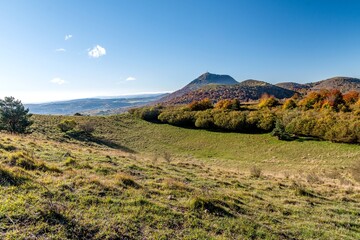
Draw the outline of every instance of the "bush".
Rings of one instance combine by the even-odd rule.
[[[246,122],[246,113],[244,112],[230,111],[232,112],[224,111],[218,111],[214,113],[214,124],[217,128],[229,131],[245,132],[249,129]]]
[[[347,105],[351,105],[355,103],[359,100],[359,92],[355,91],[349,91],[349,92],[343,95],[343,99]]]
[[[276,122],[275,127],[271,133],[272,136],[275,136],[280,140],[290,141],[294,139],[294,138],[290,136],[290,134],[286,132],[285,127],[280,119],[277,119]]]
[[[67,132],[72,130],[76,127],[77,123],[73,120],[66,119],[64,120],[63,120],[58,124],[58,128],[63,132]]]
[[[300,100],[298,104],[301,107],[305,110],[312,109],[312,108],[316,108],[317,105],[315,105],[323,100],[323,99],[319,93],[315,92],[309,92],[304,99]],[[320,106],[321,108],[321,103]]]
[[[260,131],[269,132],[274,128],[275,124],[276,118],[275,114],[269,111],[263,111],[259,112],[259,122],[257,123],[257,127]]]
[[[131,109],[128,112],[133,115],[144,120],[151,122],[158,122],[158,117],[160,114],[163,107],[161,106],[156,106],[152,107],[147,107]]]
[[[217,102],[215,106],[215,109],[226,110],[239,110],[240,108],[240,101],[237,99],[225,99]]]
[[[81,131],[86,134],[91,135],[95,130],[94,124],[90,122],[87,122],[83,123],[78,126],[80,131]]]
[[[192,111],[201,111],[213,108],[213,105],[210,99],[206,98],[205,99],[198,101],[194,101],[188,105],[189,110]]]
[[[285,128],[286,132],[291,133],[296,135],[314,137],[321,139],[337,142],[354,143],[360,143],[360,116],[357,116],[351,113],[344,113],[340,112],[338,113],[330,110],[326,111],[320,111],[310,110],[305,112],[296,112],[292,113],[284,112],[283,115],[283,119],[286,119]]]
[[[211,110],[207,110],[205,111],[201,111],[197,113],[196,112],[195,119],[195,125],[197,128],[210,129],[214,127],[214,121],[213,116]]]
[[[282,108],[285,110],[289,109],[293,109],[297,107],[295,100],[294,100],[290,98],[291,99],[286,99],[284,103]]]
[[[180,110],[169,110],[161,113],[158,118],[161,122],[166,123],[168,123],[172,125],[186,127],[193,127],[195,122],[195,112]]]
[[[258,106],[260,108],[265,108],[265,107],[269,108],[274,107],[278,105],[279,105],[279,101],[273,96],[269,96],[268,94],[264,94],[261,98],[259,103]]]

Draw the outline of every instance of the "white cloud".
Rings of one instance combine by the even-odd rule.
[[[89,57],[96,58],[98,58],[104,55],[106,55],[106,49],[98,45],[97,44],[94,48],[90,49],[88,49],[88,53]]]
[[[65,39],[64,37],[65,41],[71,39],[73,37],[70,33],[69,35],[65,35]]]
[[[66,81],[62,79],[57,77],[58,78],[53,78],[50,82],[55,84],[62,85],[66,83]]]
[[[67,50],[63,48],[59,48],[54,50],[57,52],[65,52]]]
[[[135,81],[136,79],[137,78],[131,76],[127,78],[126,81]]]

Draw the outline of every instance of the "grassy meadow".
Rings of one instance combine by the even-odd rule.
[[[186,129],[163,124],[154,124],[124,114],[107,117],[93,117],[33,116],[32,133],[27,135],[0,134],[0,238],[5,239],[360,239],[360,146],[355,145],[306,140],[287,142],[278,140],[268,134],[248,134],[213,132],[204,130]],[[96,127],[92,135],[63,134],[56,125],[66,118],[75,120],[78,124],[86,123]]]

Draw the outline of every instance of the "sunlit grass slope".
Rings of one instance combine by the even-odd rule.
[[[0,238],[9,239],[356,239],[360,238],[360,195],[356,172],[356,162],[360,157],[359,146],[312,141],[296,142],[281,142],[267,134],[252,135],[214,132],[179,128],[167,125],[146,123],[126,115],[107,117],[69,117],[80,123],[90,122],[95,128],[95,133],[86,137],[72,137],[59,131],[56,126],[65,117],[55,116],[34,116],[33,134],[23,136],[0,133]]]

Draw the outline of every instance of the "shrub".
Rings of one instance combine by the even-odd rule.
[[[214,124],[217,128],[225,130],[231,130],[230,124],[230,118],[228,113],[223,111],[216,111],[213,116],[214,120]]]
[[[293,140],[293,136],[292,138],[289,133],[286,132],[285,127],[280,119],[277,119],[276,122],[275,127],[271,133],[272,136],[276,136],[279,140],[283,140],[288,141]]]
[[[343,99],[347,105],[351,105],[355,103],[359,100],[359,92],[355,91],[349,91],[349,92],[343,95]]]
[[[63,132],[67,132],[73,130],[75,129],[73,128],[75,128],[77,124],[74,120],[70,119],[64,119],[66,120],[63,120],[58,124],[58,128]]]
[[[71,157],[67,157],[64,162],[64,165],[67,166],[72,166],[76,165],[76,161]]]
[[[158,117],[160,114],[163,107],[161,106],[156,106],[152,107],[147,107],[131,109],[128,112],[133,115],[144,120],[151,122],[158,122]]]
[[[198,101],[194,101],[188,105],[189,110],[192,111],[200,111],[209,109],[213,108],[213,105],[209,98],[205,98],[205,99]]]
[[[168,123],[172,125],[178,126],[189,127],[193,127],[195,122],[195,112],[180,110],[169,110],[161,113],[158,118],[161,122]]]
[[[345,104],[345,101],[343,100],[343,96],[341,92],[338,90],[332,90],[325,94],[326,95],[322,98],[325,98],[323,105],[326,104],[332,109],[336,110],[334,111],[339,111],[339,107],[344,104]]]
[[[317,106],[316,104],[322,101],[322,98],[320,94],[316,92],[309,92],[306,96],[306,97],[299,101],[298,105],[304,109],[305,110],[311,109],[316,107]]]
[[[217,102],[214,108],[217,109],[224,110],[228,109],[229,110],[239,110],[240,108],[240,101],[237,99],[225,99]]]
[[[282,107],[284,110],[293,109],[297,107],[295,100],[294,101],[291,97],[290,99],[286,99]]]
[[[270,112],[262,112],[260,115],[260,120],[258,124],[258,128],[262,131],[269,132],[273,129],[275,125],[276,117],[274,113]]]
[[[344,121],[338,120],[325,134],[324,138],[331,141],[336,142],[340,142],[353,143],[357,142],[357,138],[356,133],[350,126],[355,127],[355,125],[350,125]]]
[[[273,96],[269,96],[268,94],[263,94],[258,105],[259,108],[265,108],[265,107],[269,108],[274,107],[278,105],[279,105],[279,101]]]
[[[86,134],[91,135],[95,130],[94,124],[90,122],[86,122],[84,123],[83,123],[78,126],[79,130]]]
[[[195,125],[197,128],[210,129],[214,127],[214,121],[213,116],[211,110],[207,110],[205,111],[200,111],[196,113],[195,118]]]

